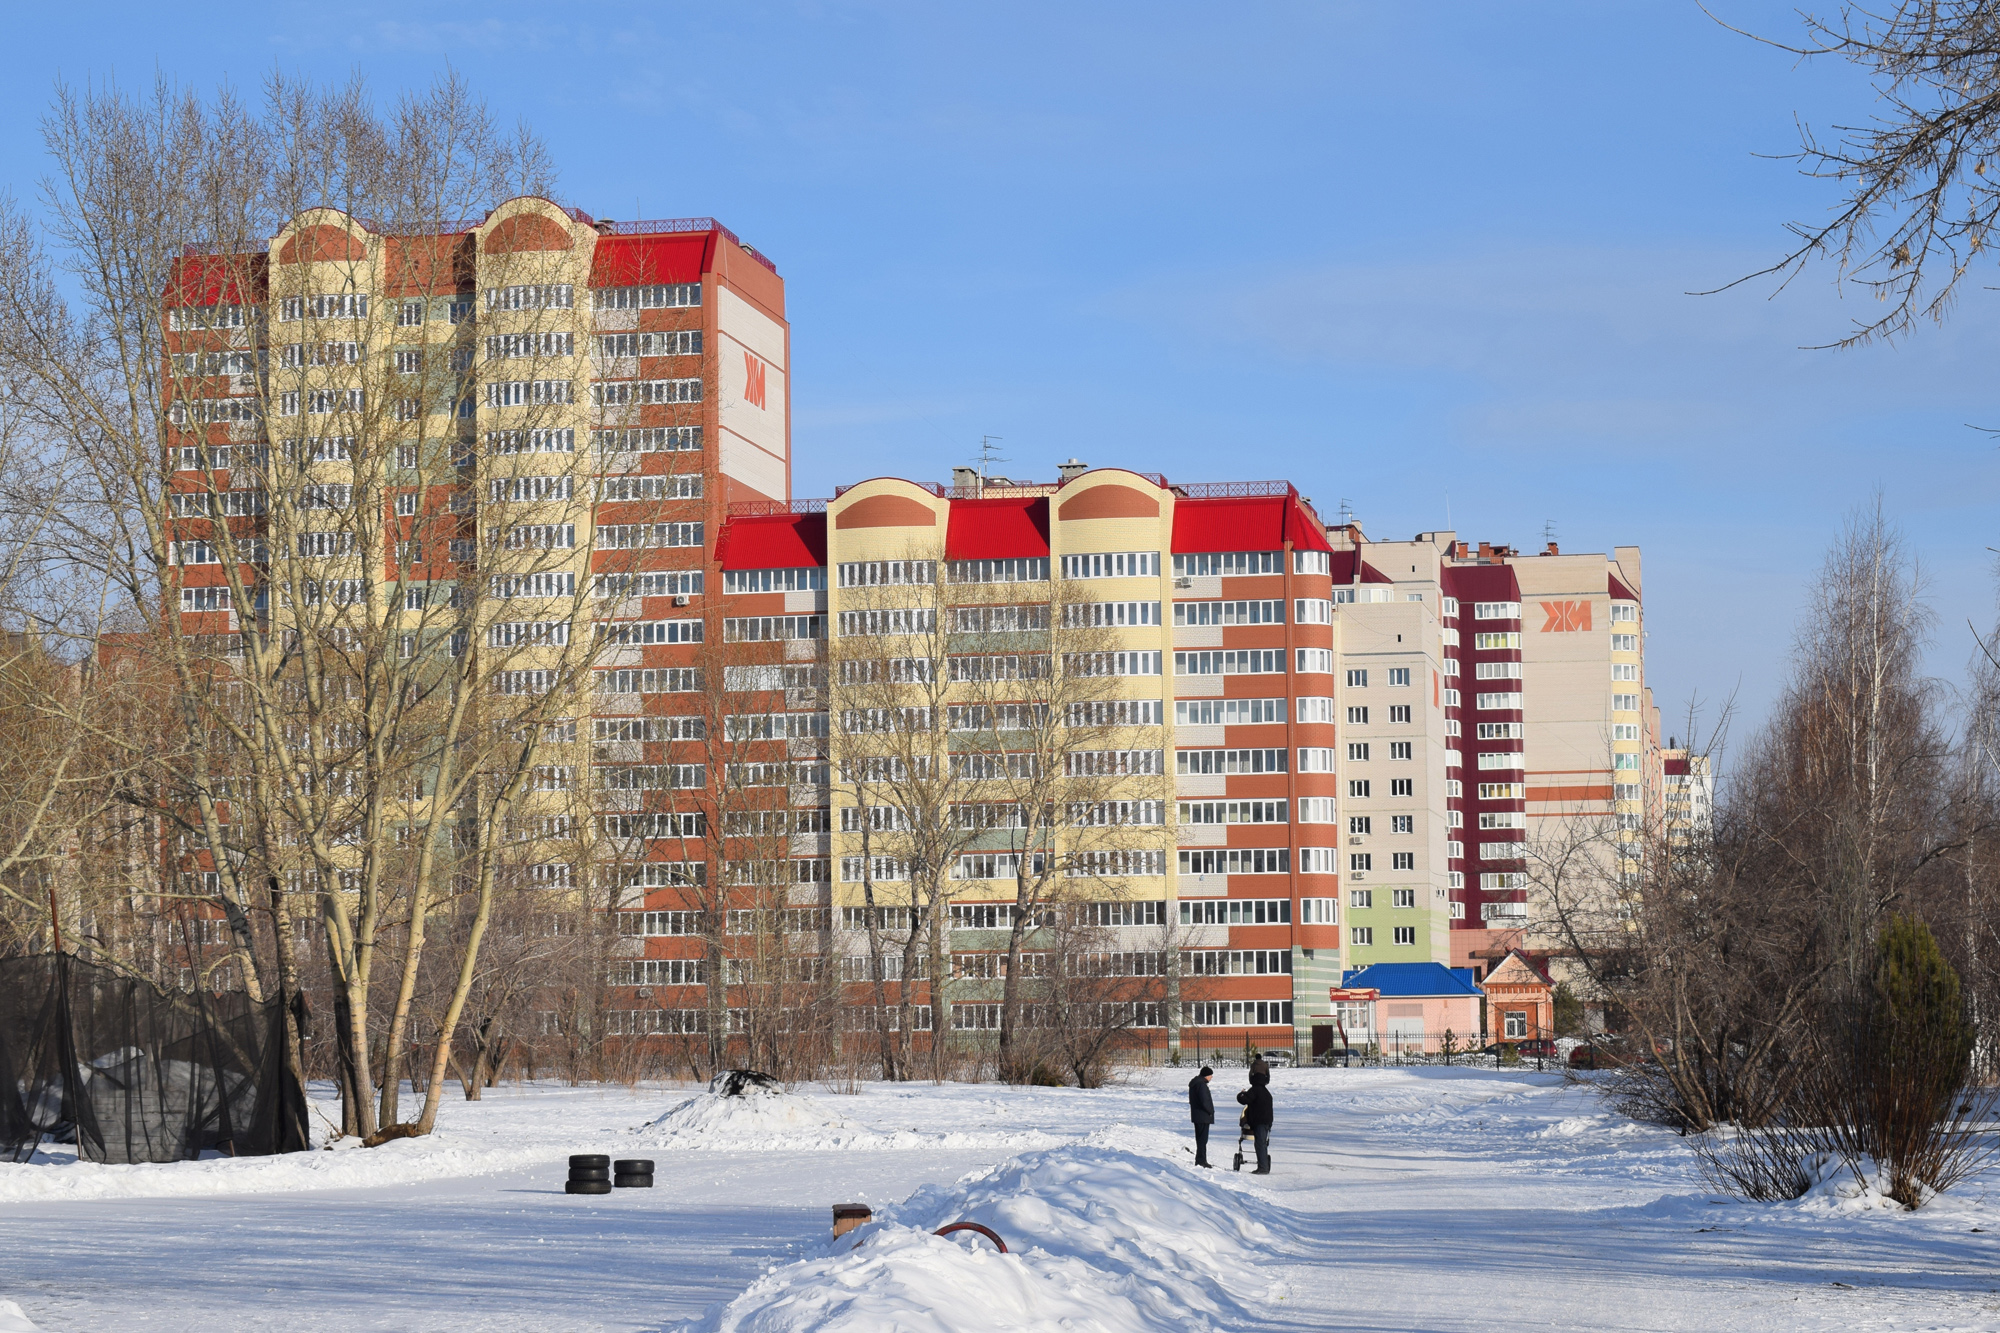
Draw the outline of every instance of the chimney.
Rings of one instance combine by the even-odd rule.
[[[1560,553],[1557,541],[1549,541],[1546,545],[1545,551],[1541,554],[1548,555],[1559,555]]]
[[[595,231],[602,236],[609,236],[613,234],[614,222],[611,218],[598,219],[594,224]]]
[[[1461,560],[1468,558],[1469,552],[1469,543],[1461,540],[1455,543],[1454,558]]]
[[[1058,469],[1061,484],[1065,484],[1088,470],[1088,465],[1072,457],[1067,462],[1060,465]]]
[[[1478,546],[1478,554],[1481,560],[1490,560],[1493,554],[1493,547],[1488,541],[1481,541]]]
[[[977,497],[981,490],[981,478],[977,469],[965,466],[953,467],[953,492],[960,497]]]

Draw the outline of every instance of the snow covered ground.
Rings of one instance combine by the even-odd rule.
[[[98,1166],[51,1159],[0,1167],[0,1333],[99,1333],[104,1330],[583,1330],[796,1333],[801,1330],[1182,1329],[2000,1331],[2000,1177],[1982,1180],[1916,1215],[1876,1208],[1837,1182],[1794,1204],[1752,1205],[1714,1201],[1675,1136],[1620,1119],[1555,1075],[1495,1071],[1301,1069],[1275,1073],[1277,1175],[1258,1179],[1226,1169],[1234,1135],[1219,1125],[1212,1173],[1192,1170],[1182,1071],[1142,1071],[1106,1090],[866,1085],[852,1097],[809,1086],[783,1098],[722,1109],[693,1089],[502,1088],[482,1103],[448,1103],[438,1135],[382,1148],[156,1166]],[[567,1153],[654,1157],[658,1187],[587,1198],[561,1193]],[[829,1205],[856,1200],[876,1206],[877,1223],[829,1244]],[[1014,1253],[969,1236],[932,1238],[935,1226],[963,1218],[993,1227]],[[1217,1074],[1217,1104],[1229,1111],[1242,1071]]]

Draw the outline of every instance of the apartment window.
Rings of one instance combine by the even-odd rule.
[[[1064,556],[1061,560],[1061,577],[1065,579],[1120,577],[1157,577],[1160,571],[1159,553],[1149,551],[1079,554]]]
[[[1371,909],[1373,902],[1373,889],[1353,889],[1349,890],[1350,907],[1357,909]]]
[[[1176,751],[1176,775],[1245,775],[1286,772],[1287,752],[1281,748],[1262,749],[1185,749]]]
[[[1409,724],[1412,720],[1412,710],[1410,705],[1392,705],[1389,710],[1389,720],[1391,724]]]
[[[1355,946],[1363,947],[1372,946],[1373,938],[1373,927],[1350,927],[1351,943]]]
[[[1416,941],[1416,927],[1400,926],[1393,928],[1393,940],[1395,945],[1404,946],[1414,945]]]
[[[1330,553],[1321,551],[1304,551],[1294,550],[1294,574],[1306,574],[1326,576],[1330,574]]]
[[[1408,741],[1390,742],[1389,753],[1390,760],[1411,760],[1413,753],[1413,743]]]
[[[1455,618],[1459,613],[1459,604],[1457,599],[1453,597],[1442,597],[1440,605],[1440,612],[1441,618]]]
[[[1300,924],[1330,925],[1337,923],[1337,900],[1333,898],[1307,898],[1300,899]],[[1309,949],[1306,956],[1312,956]]]
[[[1284,605],[1282,600],[1245,600],[1241,601],[1191,601],[1177,602],[1174,607],[1174,626],[1179,627],[1202,627],[1284,623]]]
[[[1391,817],[1391,832],[1395,834],[1410,834],[1414,832],[1414,815],[1396,815]]]
[[[1366,742],[1354,742],[1347,745],[1347,757],[1349,761],[1367,761],[1370,757],[1370,745]]]
[[[553,309],[573,309],[573,287],[569,284],[531,284],[484,289],[485,305],[488,312],[501,311]]]
[[[1510,692],[1477,693],[1475,699],[1475,707],[1480,710],[1518,710],[1522,709],[1521,694],[1517,691]]]
[[[1364,836],[1372,833],[1372,816],[1350,816],[1348,823],[1349,834]]]
[[[1372,870],[1372,853],[1351,853],[1349,859],[1351,872],[1367,872]]]
[[[600,358],[653,357],[702,354],[703,348],[703,335],[701,330],[676,330],[657,332],[602,335],[594,338],[594,354]]]
[[[1136,601],[1131,602],[1097,602],[1069,603],[1062,606],[1064,627],[1117,627],[1161,625],[1159,601]]]
[[[653,309],[699,307],[701,303],[701,285],[696,283],[645,285],[597,289],[591,292],[595,309]]]
[[[1621,723],[1613,725],[1613,741],[1638,741],[1640,737],[1640,729],[1638,724],[1625,724]]]
[[[1284,699],[1273,698],[1188,700],[1175,703],[1175,724],[1181,726],[1212,726],[1280,723],[1284,721]],[[1301,703],[1331,703],[1320,699],[1301,699]]]
[[[1351,798],[1368,798],[1370,794],[1370,781],[1365,779],[1350,780],[1348,784],[1348,793]]]
[[[1296,771],[1300,773],[1331,773],[1335,770],[1333,747],[1300,747],[1298,751],[1298,763]]]
[[[596,406],[618,406],[696,403],[703,401],[703,381],[696,377],[604,382],[592,384],[592,400]]]
[[[1294,616],[1296,623],[1304,625],[1328,625],[1332,623],[1333,615],[1333,603],[1328,599],[1313,599],[1301,598],[1295,600]]]
[[[1285,668],[1285,655],[1283,649],[1232,649],[1207,651],[1183,651],[1175,653],[1175,675],[1281,674]],[[978,612],[960,609],[957,615],[957,628],[963,631],[978,629],[977,622],[967,623]],[[1007,611],[1013,608],[993,608],[996,612]],[[1023,608],[1031,610],[1047,608]]]
[[[1412,888],[1399,888],[1391,890],[1392,900],[1392,906],[1396,908],[1413,908],[1417,906],[1416,899],[1416,890]]]
[[[392,362],[395,373],[406,375],[413,375],[421,373],[423,366],[423,352],[419,350],[398,350],[393,353]]]
[[[1415,852],[1397,852],[1392,854],[1392,870],[1399,871],[1414,871]],[[1406,904],[1399,901],[1396,906],[1414,905],[1414,903]],[[1397,890],[1398,895],[1409,891]]]
[[[764,570],[724,571],[724,592],[728,594],[770,592],[823,591],[826,586],[826,570],[818,567],[792,567]]]
[[[1519,722],[1503,722],[1501,723],[1478,723],[1477,728],[1477,738],[1483,740],[1524,739],[1524,724]]]
[[[1409,668],[1404,667],[1388,668],[1387,675],[1387,684],[1392,687],[1408,687],[1411,682],[1411,673]]]
[[[599,499],[604,502],[654,501],[701,498],[703,493],[703,478],[697,473],[678,475],[662,475],[611,477],[601,479],[599,483]]]
[[[395,513],[399,516],[415,516],[418,512],[420,497],[418,492],[399,492],[395,497]]]
[[[1395,797],[1414,797],[1414,780],[1407,778],[1391,779],[1390,788],[1390,796]]]
[[[1638,669],[1637,664],[1625,663],[1613,663],[1611,667],[1611,677],[1614,682],[1636,682],[1638,678]]]
[[[1612,705],[1614,711],[1638,711],[1640,706],[1639,696],[1635,694],[1613,694]]]
[[[487,336],[485,341],[486,359],[491,360],[572,355],[574,345],[573,334],[569,332],[544,332]]]
[[[598,430],[592,432],[592,444],[601,453],[642,452],[695,452],[701,449],[701,427],[697,425],[632,429]]]
[[[546,404],[565,404],[573,401],[573,381],[565,379],[542,379],[540,380],[498,381],[486,384],[486,405],[490,408],[499,408]],[[593,386],[594,392],[603,386]]]
[[[1475,648],[1479,650],[1518,650],[1521,646],[1521,637],[1519,632],[1483,632],[1475,635]]]
[[[1521,618],[1521,604],[1517,602],[1477,602],[1474,609],[1474,618],[1480,620],[1500,619],[1505,620],[1517,620]]]
[[[1462,920],[1465,916],[1465,904],[1461,901],[1455,901],[1450,904],[1450,920]],[[1461,881],[1463,877],[1454,872],[1456,878]],[[1462,887],[1462,883],[1454,883],[1453,887]]]
[[[1639,652],[1639,647],[1638,635],[1629,633],[1613,633],[1611,637],[1611,650],[1615,652]]]
[[[1611,607],[1611,620],[1613,624],[1624,623],[1636,623],[1638,616],[1638,609],[1636,605],[1628,603],[1613,603]]]
[[[1365,688],[1368,684],[1368,669],[1349,669],[1346,673],[1346,685],[1350,688]]]
[[[1369,709],[1365,706],[1349,706],[1346,711],[1348,725],[1366,725],[1369,720]]]
[[[1173,572],[1176,577],[1224,577],[1282,573],[1282,551],[1266,551],[1262,552],[1233,552],[1174,555]]]
[[[1299,822],[1331,824],[1337,821],[1334,799],[1329,797],[1300,797],[1298,801],[1297,813]]]

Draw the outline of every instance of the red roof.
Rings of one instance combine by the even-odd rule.
[[[946,557],[953,560],[1035,557],[1047,557],[1050,553],[1049,528],[1049,500],[1044,496],[984,499],[956,499],[950,505],[946,542]]]
[[[742,516],[727,519],[717,540],[716,560],[724,570],[741,570],[824,566],[826,561],[826,517],[825,513]]]
[[[595,248],[590,286],[606,287],[699,282],[703,273],[711,269],[715,232],[698,232],[643,236],[600,236]]]
[[[164,297],[166,306],[208,306],[220,304],[240,304],[261,299],[268,259],[267,255],[230,255],[208,254],[180,258],[173,263]],[[239,287],[246,278],[254,290],[246,297]]]
[[[1608,592],[1610,597],[1617,600],[1628,600],[1635,601],[1639,600],[1636,594],[1630,591],[1619,579],[1616,575],[1608,575]]]
[[[1297,550],[1328,551],[1332,549],[1316,523],[1309,517],[1293,493],[1288,495],[1240,498],[1180,498],[1175,503],[1172,549],[1177,554],[1280,549],[1288,538]]]
[[[1667,758],[1663,760],[1663,771],[1666,776],[1684,777],[1689,775],[1690,765],[1686,756],[1675,758]]]

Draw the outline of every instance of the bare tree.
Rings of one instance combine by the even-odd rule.
[[[1827,138],[1804,126],[1797,160],[1806,175],[1838,181],[1843,195],[1827,220],[1789,225],[1796,244],[1772,265],[1739,281],[1771,275],[1793,278],[1814,258],[1832,258],[1838,282],[1854,284],[1877,299],[1879,314],[1857,320],[1835,346],[1853,346],[1906,332],[1919,318],[1940,322],[1989,243],[2000,201],[2000,60],[2000,11],[1985,0],[1899,0],[1881,9],[1845,5],[1832,15],[1804,13],[1805,40],[1767,43],[1801,57],[1843,60],[1869,73],[1879,110],[1865,123],[1836,126]]]

